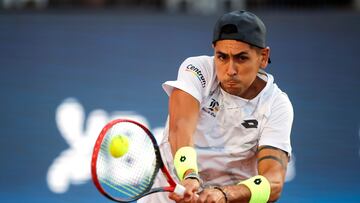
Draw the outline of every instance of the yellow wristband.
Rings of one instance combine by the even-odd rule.
[[[197,157],[195,149],[192,147],[183,147],[179,149],[178,149],[174,157],[174,165],[178,176],[180,180],[183,180],[185,172],[190,169],[194,170],[197,174],[198,170],[197,163]]]
[[[259,175],[253,177],[239,183],[239,185],[242,184],[247,186],[251,192],[251,197],[249,203],[266,203],[269,199],[271,190],[269,181],[266,178],[266,177]]]

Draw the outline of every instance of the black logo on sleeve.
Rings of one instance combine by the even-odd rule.
[[[258,126],[258,121],[254,119],[250,119],[252,120],[244,120],[243,124],[242,122],[241,124],[246,128],[257,128]]]
[[[254,183],[257,185],[261,184],[262,180],[259,178],[258,178],[254,180]]]
[[[180,162],[184,162],[186,159],[186,157],[185,156],[181,156],[180,158]]]

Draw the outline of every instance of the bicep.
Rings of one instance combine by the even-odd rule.
[[[170,96],[169,103],[169,140],[172,150],[173,154],[180,148],[184,146],[193,146],[193,141],[192,136],[195,131],[198,119],[200,106],[199,101],[195,99],[192,95],[182,90],[175,88],[172,92]]]

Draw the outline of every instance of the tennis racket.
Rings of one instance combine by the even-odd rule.
[[[103,195],[112,200],[119,202],[131,202],[150,194],[158,192],[174,192],[180,196],[184,194],[185,188],[181,185],[176,183],[170,175],[162,160],[157,142],[155,138],[150,131],[143,125],[135,121],[124,119],[116,119],[105,125],[96,141],[93,151],[91,165],[92,179],[96,187]],[[116,158],[111,155],[109,149],[111,141],[116,136],[126,136],[128,139],[128,151],[123,156]],[[151,188],[158,173],[160,169],[166,178],[169,184],[168,186]]]

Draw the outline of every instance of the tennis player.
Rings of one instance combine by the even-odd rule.
[[[266,44],[266,29],[264,23],[253,13],[245,11],[236,11],[222,15],[214,27],[213,40],[214,56],[202,56],[190,57],[183,62],[179,69],[177,80],[165,82],[163,88],[169,96],[169,117],[165,130],[164,138],[161,144],[162,154],[168,166],[186,189],[184,196],[179,196],[174,193],[168,195],[158,193],[140,200],[144,202],[215,202],[219,203],[238,202],[264,203],[278,200],[282,191],[288,162],[291,155],[290,135],[293,119],[293,110],[291,102],[285,93],[275,84],[273,76],[264,70],[270,62],[270,49]],[[163,186],[166,180],[157,179],[155,183]]]

